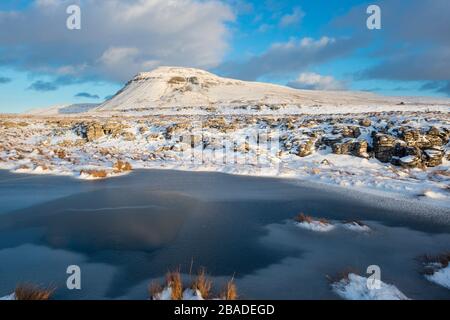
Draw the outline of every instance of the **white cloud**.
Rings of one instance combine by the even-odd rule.
[[[282,27],[286,27],[294,25],[299,24],[305,15],[305,13],[299,7],[295,7],[297,8],[294,8],[292,13],[288,14],[285,15],[281,17],[279,24]]]
[[[288,83],[288,86],[299,89],[322,90],[343,90],[347,87],[344,82],[337,80],[331,76],[325,76],[315,73],[310,72],[306,72],[300,74],[296,80]]]
[[[238,61],[225,63],[218,68],[227,76],[248,80],[256,80],[262,76],[283,75],[302,72],[313,65],[322,63],[352,52],[360,43],[360,39],[346,38],[337,39],[328,37],[322,37],[318,39],[308,38],[292,39],[286,42],[280,43],[275,43],[266,51],[259,55],[256,55],[244,61]]]
[[[228,49],[229,31],[227,23],[234,20],[234,15],[230,6],[214,0],[79,0],[82,16],[82,30],[68,31],[65,22],[68,16],[65,9],[68,5],[73,4],[74,0],[35,0],[34,5],[21,12],[12,13],[0,12],[0,48],[4,60],[30,71],[53,68],[55,74],[62,68],[66,70],[77,70],[80,77],[98,77],[111,80],[125,81],[135,73],[160,65],[180,65],[204,68],[214,67],[221,63]]]

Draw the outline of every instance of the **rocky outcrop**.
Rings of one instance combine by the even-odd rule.
[[[114,122],[108,122],[103,124],[98,122],[93,122],[89,123],[82,123],[75,126],[75,132],[84,138],[89,142],[93,142],[102,138],[105,136],[110,136],[113,138],[117,138],[121,136],[134,140],[129,133],[125,131],[128,127],[120,123]]]
[[[345,155],[353,155],[359,157],[365,158],[369,158],[368,149],[368,142],[364,140],[358,141],[357,141],[353,139],[347,139],[342,142],[336,143],[332,145],[332,151],[334,154]]]
[[[394,137],[389,135],[383,134],[376,134],[373,141],[374,153],[375,157],[380,161],[386,163],[390,162],[392,158],[395,154],[396,140],[398,140]]]

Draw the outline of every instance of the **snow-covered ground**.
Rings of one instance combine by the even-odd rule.
[[[448,113],[427,112],[391,113],[381,113],[366,114],[275,117],[271,116],[233,117],[160,116],[154,117],[104,118],[81,116],[77,118],[51,117],[0,117],[0,130],[2,137],[0,144],[0,168],[19,173],[70,175],[83,179],[103,178],[125,174],[129,171],[116,170],[114,166],[119,160],[129,163],[135,169],[170,169],[200,171],[214,171],[234,174],[291,178],[335,185],[354,190],[379,193],[393,197],[413,199],[439,206],[450,207],[450,182],[449,159],[450,147],[448,140],[435,147],[441,158],[429,168],[426,156],[423,152],[423,163],[414,166],[407,162],[403,165],[382,162],[372,153],[367,153],[364,146],[374,149],[374,132],[391,136],[401,145],[406,143],[399,132],[406,128],[421,133],[411,143],[423,143],[434,137],[426,133],[435,127],[443,137],[450,132],[450,117]],[[343,149],[329,147],[328,142],[337,140],[340,145],[359,146],[358,150],[341,154]],[[364,125],[360,124],[362,120],[370,121]],[[417,147],[409,147],[413,152]],[[364,151],[359,149],[362,144]]]

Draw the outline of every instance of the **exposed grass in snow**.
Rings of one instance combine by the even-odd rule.
[[[192,290],[200,292],[202,298],[207,299],[210,297],[212,286],[212,282],[208,277],[205,268],[201,268],[199,272],[192,285]]]
[[[368,278],[363,277],[354,273],[348,273],[337,281],[332,282],[331,285],[332,290],[341,297],[348,300],[409,300],[398,288],[391,284],[387,284],[380,280],[380,289],[369,288],[368,283],[367,284]]]
[[[313,217],[301,213],[294,217],[294,220],[297,226],[308,230],[319,232],[326,232],[330,231],[334,229],[334,226],[327,220],[323,218],[318,219],[314,219]]]
[[[238,299],[238,295],[237,288],[235,284],[233,279],[228,282],[227,283],[223,291],[220,296],[222,300],[236,300]]]
[[[152,282],[149,287],[149,295],[152,300],[206,300],[211,299],[234,300],[238,299],[237,289],[233,279],[228,282],[216,299],[213,295],[213,283],[207,273],[205,268],[201,268],[195,277],[190,286],[186,286],[182,279],[182,275],[179,270],[175,271],[171,271],[167,273],[164,287],[158,283]]]
[[[21,284],[16,287],[16,288],[14,292],[14,300],[49,300],[53,294],[55,290],[54,288],[44,288],[36,285],[30,284]]]
[[[172,271],[174,272],[169,272],[166,276],[167,288],[168,286],[171,290],[171,300],[182,300],[183,298],[183,284],[181,279],[181,275],[179,271]]]
[[[370,232],[371,230],[371,228],[369,226],[362,222],[357,220],[354,220],[350,221],[346,221],[343,223],[343,227],[349,230],[359,232]]]
[[[450,290],[450,250],[449,252],[435,256],[426,255],[418,259],[423,262],[424,267],[423,272],[425,278],[432,282],[444,287]]]

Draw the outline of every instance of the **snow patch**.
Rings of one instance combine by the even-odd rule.
[[[354,221],[352,222],[347,222],[342,224],[343,227],[351,231],[360,232],[370,232],[371,230],[372,229],[368,226],[364,224]]]
[[[326,223],[319,221],[312,221],[310,222],[295,222],[296,225],[301,228],[317,232],[327,232],[331,231],[336,228],[332,224]]]
[[[2,297],[0,297],[0,301],[11,301],[16,300],[15,295],[15,293],[12,293],[12,294]]]
[[[348,300],[409,300],[400,290],[393,285],[387,284],[381,281],[380,282],[380,289],[369,289],[367,282],[367,278],[351,273],[348,275],[348,279],[343,279],[339,281],[332,284],[332,290],[341,297]]]
[[[440,268],[431,275],[425,275],[426,278],[430,281],[437,284],[442,286],[448,289],[450,289],[450,265],[444,268],[443,269],[441,264]]]
[[[183,300],[188,301],[197,301],[204,300],[201,294],[198,290],[186,289],[183,293]],[[172,288],[170,287],[166,287],[159,293],[155,294],[152,298],[154,300],[164,300],[162,301],[172,300]]]

